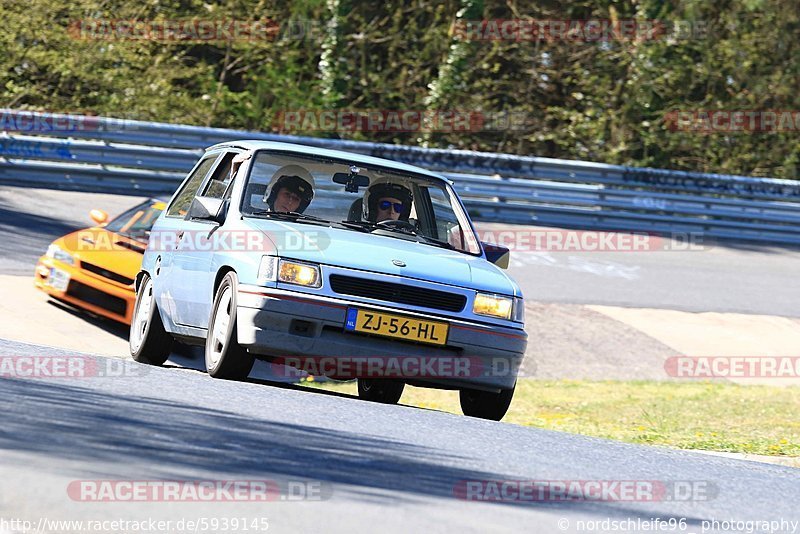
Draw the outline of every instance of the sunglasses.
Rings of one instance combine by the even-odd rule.
[[[379,209],[385,211],[390,209],[390,207],[393,207],[395,212],[402,213],[404,209],[404,203],[393,203],[389,201],[385,200],[379,203]]]

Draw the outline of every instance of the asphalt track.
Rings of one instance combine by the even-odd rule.
[[[0,325],[0,362],[18,362],[24,356],[78,358],[90,369],[123,369],[114,375],[73,378],[0,377],[0,405],[5,421],[0,427],[0,518],[26,520],[43,531],[87,532],[86,525],[55,525],[56,520],[171,520],[170,531],[222,532],[222,527],[181,528],[177,521],[260,519],[249,531],[269,531],[498,532],[700,532],[752,527],[754,532],[770,531],[747,521],[775,521],[779,532],[792,532],[790,521],[800,521],[796,500],[800,487],[797,469],[652,447],[646,447],[485,421],[418,408],[372,404],[351,397],[251,379],[245,382],[216,381],[190,365],[159,368],[5,340],[13,336]],[[524,253],[511,270],[531,300],[748,312],[798,317],[798,284],[791,284],[797,251],[738,245],[688,252],[606,253]],[[0,273],[27,274],[52,238],[87,224],[86,212],[95,206],[118,212],[137,202],[138,198],[2,188],[0,194]],[[280,489],[272,502],[94,502],[77,499],[68,489],[84,481],[268,481]],[[515,498],[514,485],[492,486],[487,481],[523,481],[556,487],[558,483],[638,484],[661,489],[632,499],[611,492],[603,501],[572,491],[569,501],[558,491]],[[484,501],[491,487],[505,487],[509,491],[501,501]],[[0,533],[21,530],[18,525],[0,524]],[[466,480],[479,487],[465,499]],[[305,488],[293,499],[289,488]]]
[[[708,521],[799,521],[795,497],[800,490],[796,469],[651,447],[638,446],[469,418],[417,408],[373,404],[345,396],[261,383],[219,381],[192,369],[154,368],[128,362],[118,376],[71,378],[0,378],[0,407],[5,419],[0,431],[2,516],[32,521],[77,520],[122,520],[222,518],[267,518],[270,532],[324,531],[439,532],[564,532],[597,531],[644,532],[650,519],[673,520],[675,532],[702,532]],[[76,499],[69,486],[83,480],[144,481],[270,480],[279,489],[272,502],[98,502]],[[486,484],[468,494],[465,481],[521,481],[549,484],[553,481],[640,482],[665,491],[644,491],[634,500],[622,500],[622,493],[611,491],[603,502],[572,491],[573,500],[565,501],[558,491],[514,501],[513,486],[507,486],[504,502],[476,500],[492,494]],[[84,358],[86,368],[101,368],[110,360],[78,355],[54,348],[1,341],[0,357],[52,356]],[[598,521],[623,521],[626,529],[600,528]],[[305,489],[289,494],[289,487]]]

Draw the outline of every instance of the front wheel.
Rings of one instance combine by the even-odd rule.
[[[397,404],[401,398],[405,385],[403,381],[391,379],[374,379],[358,378],[358,395],[360,399],[387,404]]]
[[[235,273],[229,271],[221,282],[215,296],[205,347],[205,358],[207,370],[210,376],[217,378],[240,380],[246,379],[253,367],[255,358],[239,345],[238,341],[236,320],[237,308],[237,291],[238,283]]]
[[[134,308],[133,319],[131,325],[129,337],[129,348],[132,358],[139,363],[161,366],[168,359],[174,339],[164,328],[157,306],[153,292],[153,282],[149,275],[145,273],[140,283]]]
[[[468,416],[490,420],[499,421],[504,417],[508,410],[515,391],[515,386],[510,389],[504,389],[497,393],[466,389],[460,390],[460,403],[463,413]]]

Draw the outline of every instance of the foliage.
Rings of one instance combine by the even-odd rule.
[[[670,130],[666,117],[674,110],[800,110],[800,54],[796,43],[800,19],[795,3],[787,0],[724,0],[715,4],[693,0],[587,0],[527,2],[488,0],[392,0],[379,4],[349,0],[297,0],[290,5],[270,0],[232,0],[219,5],[197,0],[146,0],[133,4],[115,0],[77,0],[66,4],[50,0],[0,0],[6,28],[0,35],[0,106],[6,108],[80,112],[172,122],[281,132],[280,112],[296,110],[457,110],[483,113],[510,112],[526,119],[521,128],[439,132],[299,131],[288,132],[439,147],[452,147],[680,169],[795,178],[800,175],[798,132],[704,134]],[[707,32],[647,39],[591,41],[466,40],[454,33],[454,22],[481,19],[583,19],[684,21]],[[296,31],[261,40],[175,41],[76,38],[75,22],[95,19],[180,20],[269,20],[306,29],[299,39]]]

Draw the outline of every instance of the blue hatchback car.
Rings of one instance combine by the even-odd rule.
[[[480,242],[461,200],[448,179],[424,169],[374,157],[293,144],[238,140],[209,147],[189,174],[153,226],[136,285],[137,294],[130,334],[130,352],[136,361],[156,365],[165,363],[174,340],[205,346],[206,369],[213,378],[246,379],[257,358],[281,368],[338,378],[358,378],[359,397],[377,402],[398,403],[405,385],[459,390],[464,414],[499,421],[510,406],[527,341],[522,294],[517,284],[499,268],[508,266],[508,249]]]

